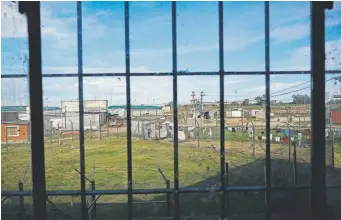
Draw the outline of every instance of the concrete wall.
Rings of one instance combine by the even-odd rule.
[[[132,123],[132,134],[135,136],[137,136],[148,139],[148,129],[150,129],[150,138],[163,138],[172,137],[172,135],[170,129],[168,128],[167,127],[166,123],[161,123],[161,125],[158,124],[151,121],[137,121],[133,120]],[[172,123],[169,123],[170,126],[172,126]]]
[[[72,130],[79,130],[79,115],[77,114],[66,113],[66,118],[64,115],[58,116],[59,115],[53,116],[49,116],[49,118],[45,118],[45,120],[49,120],[52,124],[52,128],[50,129],[58,129],[58,122],[59,124],[59,128],[62,129],[71,131]],[[107,118],[105,113],[97,113],[95,114],[84,114],[84,129],[86,130],[91,128],[94,130],[99,130],[101,123],[102,127],[106,122]]]

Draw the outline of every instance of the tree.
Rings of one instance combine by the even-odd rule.
[[[263,96],[257,96],[255,99],[257,105],[261,105],[265,104],[266,99],[265,96],[266,95],[261,95]]]
[[[341,99],[332,99],[327,102],[329,104],[341,104]]]
[[[310,96],[306,95],[302,95],[298,94],[299,95],[292,95],[293,101],[292,103],[295,104],[310,104],[311,102],[311,100]]]
[[[244,107],[245,105],[249,105],[250,104],[249,99],[244,99],[243,103]]]

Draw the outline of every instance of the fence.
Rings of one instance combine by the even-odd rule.
[[[324,13],[325,8],[332,9],[332,3],[312,2],[311,14],[312,18],[312,39],[311,52],[312,62],[311,71],[270,71],[269,42],[269,2],[265,2],[265,67],[265,71],[245,72],[228,72],[224,71],[223,1],[218,3],[219,25],[219,72],[182,72],[177,69],[177,3],[172,1],[172,54],[173,68],[172,73],[131,73],[130,66],[129,6],[129,2],[124,2],[125,27],[126,73],[83,74],[82,25],[82,13],[81,2],[77,2],[77,23],[78,61],[78,73],[66,75],[70,77],[78,77],[80,141],[80,191],[74,190],[46,191],[45,177],[44,132],[43,128],[42,95],[42,77],[66,77],[62,74],[42,74],[41,65],[40,3],[20,2],[19,11],[27,15],[28,23],[30,58],[29,73],[32,128],[32,171],[34,180],[33,185],[33,192],[27,191],[2,191],[3,196],[33,196],[33,219],[46,219],[46,196],[59,196],[72,195],[81,197],[81,219],[87,219],[89,208],[86,203],[86,197],[91,196],[93,202],[97,201],[95,196],[114,195],[128,195],[127,219],[134,219],[133,210],[134,206],[133,195],[140,194],[173,194],[173,217],[179,220],[181,211],[186,213],[186,209],[180,209],[184,205],[180,200],[193,193],[220,193],[217,200],[221,219],[225,219],[229,213],[231,205],[228,201],[232,193],[251,192],[259,192],[264,193],[263,201],[265,201],[265,218],[270,220],[273,211],[271,198],[275,190],[296,190],[311,189],[312,219],[324,219],[327,215],[325,173],[325,149],[319,146],[325,146],[325,139],[317,136],[325,131],[325,118],[320,116],[325,113],[325,106],[320,104],[326,101],[323,92],[326,86],[322,83],[325,75],[324,38]],[[152,189],[137,189],[133,187],[132,164],[132,147],[131,124],[127,122],[127,188],[119,190],[86,190],[84,146],[83,83],[83,77],[119,76],[126,77],[127,121],[131,122],[130,76],[173,76],[173,106],[177,106],[177,76],[188,75],[214,75],[219,76],[220,84],[220,103],[224,103],[224,75],[241,75],[249,75],[256,74],[265,76],[266,88],[266,138],[265,149],[266,153],[265,162],[261,166],[265,174],[265,185],[239,186],[232,186],[228,183],[227,168],[225,152],[225,133],[220,132],[219,158],[220,162],[219,184],[209,189],[205,188],[180,188],[179,179],[178,109],[173,107],[174,139],[174,188]],[[312,137],[311,144],[312,154],[311,163],[312,167],[311,186],[287,187],[273,186],[271,177],[270,120],[270,75],[285,74],[311,74],[312,80]],[[224,130],[224,106],[220,104],[220,130]],[[6,77],[26,77],[20,75],[6,75]],[[328,188],[340,188],[340,186],[334,186]],[[296,146],[294,150],[296,156]]]

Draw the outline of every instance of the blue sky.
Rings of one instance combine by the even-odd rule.
[[[83,53],[84,72],[89,73],[112,72],[125,72],[124,47],[124,21],[123,2],[83,2]],[[131,2],[130,7],[131,72],[160,72],[171,71],[172,64],[171,25],[171,2]],[[178,2],[177,6],[178,70],[201,71],[217,71],[219,66],[218,55],[218,2]],[[264,26],[264,2],[224,2],[224,63],[226,71],[261,71],[265,69]],[[310,70],[310,9],[309,2],[270,2],[270,70]],[[77,73],[77,57],[76,2],[42,2],[41,8],[43,68],[43,73]],[[26,18],[17,12],[17,4],[2,1],[1,68],[2,74],[18,74],[27,73],[27,49]],[[169,102],[172,98],[172,77],[132,77],[132,100],[134,104],[146,103],[148,104]],[[125,100],[125,80],[112,77],[84,78],[84,98],[89,99],[108,99],[111,104],[123,104]],[[335,8],[327,13],[326,24],[326,69],[341,69],[341,2],[335,2]],[[183,76],[178,78],[179,103],[189,102],[191,91],[198,93],[203,90],[207,95],[204,100],[209,101],[219,100],[219,76]],[[265,94],[264,76],[226,76],[225,81],[225,100],[240,100]],[[77,78],[44,78],[44,105],[60,105],[60,100],[78,99]],[[16,105],[28,103],[27,79],[2,79],[2,105]],[[300,89],[309,86],[309,76],[297,75],[271,76],[271,92],[278,92],[289,87]],[[309,88],[275,98],[287,102],[294,93],[309,94]],[[339,91],[340,85],[330,81],[327,85],[327,92],[334,93]],[[306,82],[301,86],[294,86]]]

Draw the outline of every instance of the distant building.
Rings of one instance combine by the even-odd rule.
[[[17,120],[15,121],[7,121],[1,122],[1,142],[26,142],[30,140],[30,121]]]
[[[22,108],[18,107],[20,108],[2,108],[1,117],[1,142],[26,142],[30,140],[30,122],[26,120],[20,120],[19,117],[19,112],[23,112],[26,108]]]
[[[83,100],[84,120],[84,130],[91,129],[97,130],[102,126],[107,123],[108,115],[108,100]],[[58,127],[58,124],[61,129],[70,130],[79,130],[79,104],[78,100],[72,100],[70,101],[62,101],[61,106],[61,118],[59,119],[57,118],[53,119],[53,127]]]
[[[163,115],[164,110],[162,106],[154,105],[131,105],[131,115],[132,117],[137,116],[143,116],[152,115],[156,116],[159,115]],[[108,107],[109,112],[112,116],[114,114],[124,118],[127,116],[127,109],[126,105],[113,105]]]
[[[341,109],[331,109],[330,112],[330,119],[332,124],[341,124]]]
[[[240,109],[234,109],[226,111],[226,117],[231,118],[241,118],[242,116],[242,110]]]

